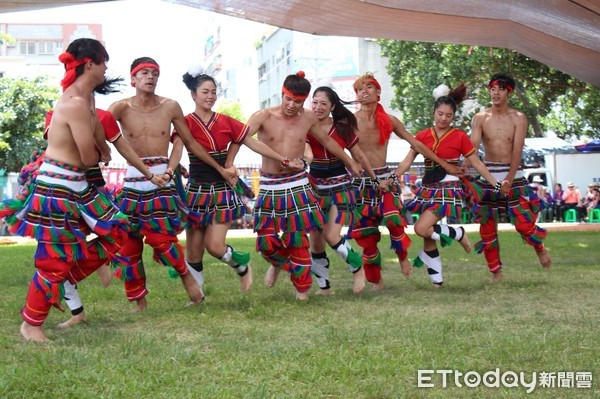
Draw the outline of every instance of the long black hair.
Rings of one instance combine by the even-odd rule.
[[[358,130],[356,117],[352,112],[345,107],[345,105],[353,104],[350,102],[342,101],[334,90],[327,86],[319,86],[313,93],[313,99],[316,93],[323,92],[332,104],[332,109],[331,114],[333,118],[333,122],[336,129],[341,138],[347,143],[348,143],[355,131]]]

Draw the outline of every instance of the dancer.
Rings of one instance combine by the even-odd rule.
[[[24,321],[21,325],[20,333],[26,340],[44,342],[48,340],[41,328],[53,305],[61,309],[61,288],[70,271],[83,259],[91,260],[103,265],[106,256],[119,248],[127,229],[128,220],[108,197],[85,180],[86,169],[106,159],[106,154],[101,157],[97,149],[104,139],[102,129],[97,117],[93,93],[109,89],[114,80],[107,80],[105,76],[106,66],[109,56],[103,45],[98,40],[83,38],[71,42],[59,59],[65,66],[65,75],[61,83],[63,92],[58,101],[49,127],[48,144],[40,165],[33,175],[29,176],[17,198],[3,203],[0,209],[0,217],[5,217],[11,233],[35,238],[39,242],[34,258],[37,270],[30,284],[25,305],[20,314]],[[86,237],[91,231],[99,237],[91,246],[85,242]],[[25,167],[23,177],[27,179]]]
[[[404,230],[406,223],[402,216],[405,211],[402,205],[400,187],[397,182],[397,177],[386,164],[388,142],[392,132],[409,142],[413,148],[439,164],[450,174],[461,174],[461,169],[441,159],[424,145],[413,137],[395,116],[387,114],[380,103],[381,85],[370,72],[356,79],[354,86],[360,108],[355,114],[357,118],[361,148],[366,153],[377,177],[374,181],[364,175],[362,179],[355,179],[354,183],[359,191],[358,209],[360,216],[353,224],[350,234],[363,249],[362,259],[367,281],[373,284],[372,289],[377,291],[385,288],[381,272],[381,257],[378,247],[381,236],[379,225],[384,224],[390,231],[391,247],[397,254],[403,274],[408,278],[412,275],[413,267],[407,258],[410,239]],[[374,186],[380,180],[390,180],[387,192],[378,191]]]
[[[315,113],[302,107],[309,94],[311,86],[304,76],[304,72],[300,71],[296,74],[288,75],[283,84],[281,105],[264,109],[255,113],[247,123],[250,132],[258,131],[258,139],[286,157],[282,163],[263,157],[261,173],[260,190],[254,208],[254,229],[257,233],[257,249],[270,264],[265,279],[266,286],[273,287],[282,268],[290,273],[290,277],[296,291],[296,299],[306,301],[312,282],[310,271],[310,255],[308,234],[315,230],[323,228],[324,216],[315,194],[312,189],[305,171],[297,172],[290,170],[291,160],[302,160],[308,131],[318,140],[335,156],[341,159],[355,176],[361,173],[361,167],[347,155],[339,145],[320,128]]]
[[[454,241],[459,242],[467,253],[471,252],[471,244],[463,226],[456,228],[438,222],[445,217],[460,219],[465,197],[459,177],[448,174],[438,165],[429,158],[425,158],[425,174],[413,200],[406,205],[409,211],[420,215],[414,226],[415,233],[423,238],[423,248],[413,262],[415,268],[425,264],[434,288],[439,288],[443,285],[442,262],[437,246],[438,240],[443,248]],[[461,84],[445,95],[437,98],[433,107],[434,126],[419,132],[415,138],[424,144],[442,159],[457,166],[461,156],[470,160],[473,167],[494,186],[498,184],[479,159],[476,151],[466,133],[452,126],[457,106],[461,104],[466,95],[466,85]],[[400,164],[395,174],[400,177],[409,169],[417,154],[414,149],[410,149],[406,157]]]
[[[242,195],[237,193],[243,183],[238,180],[238,186],[233,186],[228,182],[211,166],[191,154],[190,159],[190,175],[185,190],[188,206],[192,212],[198,213],[198,217],[191,221],[186,230],[186,265],[202,289],[204,280],[203,271],[203,257],[205,249],[211,255],[232,267],[240,278],[240,288],[243,293],[248,291],[252,283],[252,271],[249,264],[250,254],[236,250],[226,242],[226,236],[232,221],[239,219],[246,213]],[[217,99],[217,84],[213,77],[203,73],[203,68],[196,67],[183,75],[183,81],[190,92],[195,104],[195,111],[185,117],[187,125],[195,140],[204,147],[215,161],[226,167],[233,166],[236,154],[242,142],[255,151],[280,163],[286,159],[266,145],[249,136],[247,126],[233,118],[211,110]],[[175,152],[181,153],[183,145],[175,130],[173,139]]]
[[[161,69],[156,61],[148,56],[134,59],[130,69],[131,83],[136,91],[135,96],[112,103],[109,109],[121,126],[123,133],[136,153],[141,157],[153,174],[157,174],[170,182],[165,187],[159,188],[131,166],[128,167],[123,188],[116,198],[123,212],[127,214],[133,227],[128,241],[119,254],[129,261],[119,263],[117,275],[123,279],[128,300],[138,302],[132,311],[141,311],[147,307],[147,290],[142,255],[144,242],[154,248],[154,260],[163,265],[172,267],[179,275],[192,303],[197,304],[201,302],[203,297],[201,290],[196,281],[186,267],[183,249],[177,237],[186,226],[189,210],[172,181],[174,171],[178,170],[180,156],[169,156],[168,151],[171,126],[175,127],[186,148],[197,157],[214,168],[229,182],[236,185],[237,177],[234,167],[225,169],[214,160],[203,147],[195,141],[187,127],[180,105],[176,101],[154,94]]]
[[[502,280],[502,265],[497,230],[498,218],[507,215],[526,243],[533,247],[544,270],[551,267],[551,259],[543,243],[547,232],[535,224],[540,207],[540,200],[530,189],[521,169],[521,156],[527,129],[527,120],[526,115],[508,105],[509,98],[515,87],[515,80],[507,74],[498,73],[491,78],[488,85],[492,106],[477,113],[472,120],[471,140],[476,150],[482,143],[485,154],[484,163],[496,180],[502,181],[501,193],[495,192],[489,181],[478,179],[473,187],[478,193],[479,201],[474,211],[476,222],[480,223],[481,241],[475,244],[476,251],[484,254],[494,281]],[[468,160],[464,165],[466,169],[469,165]]]
[[[106,287],[111,281],[110,259],[106,260],[105,264],[100,264],[92,259],[83,259],[72,268],[64,284],[64,299],[71,312],[71,318],[59,324],[58,328],[67,328],[88,320],[83,304],[78,291],[78,283],[93,273],[97,273],[102,285]],[[110,150],[106,143],[111,142],[120,154],[144,176],[151,176],[150,181],[158,187],[164,187],[167,181],[158,175],[154,175],[138,156],[128,143],[123,137],[116,121],[110,112],[97,108],[96,113],[103,129],[105,141],[98,145],[102,153],[109,154]],[[89,168],[86,172],[86,181],[102,190],[105,184],[99,164]],[[48,127],[54,111],[49,111],[46,117]],[[47,139],[48,129],[45,130],[45,137]],[[104,192],[112,198],[112,193]]]
[[[320,205],[325,215],[325,228],[312,231],[310,235],[311,257],[311,272],[315,275],[319,288],[318,294],[333,294],[329,279],[329,269],[330,263],[326,253],[327,244],[338,254],[347,265],[348,269],[353,275],[354,282],[353,291],[356,295],[365,288],[365,277],[360,253],[355,252],[349,242],[341,235],[342,227],[352,225],[354,219],[356,192],[352,184],[352,177],[347,171],[343,162],[328,152],[326,148],[309,133],[308,140],[313,157],[309,173],[320,199]],[[353,158],[361,164],[372,180],[376,181],[376,176],[371,168],[368,158],[360,148],[356,133],[357,127],[356,116],[344,106],[348,103],[341,100],[334,90],[326,86],[320,86],[313,93],[312,108],[319,122],[319,127],[343,148],[348,149]],[[378,189],[385,189],[386,181],[379,183]]]

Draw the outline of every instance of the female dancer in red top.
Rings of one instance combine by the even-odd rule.
[[[329,260],[326,254],[326,243],[346,262],[349,272],[353,273],[354,282],[353,293],[358,294],[365,288],[365,276],[360,253],[356,253],[341,234],[342,226],[352,225],[356,201],[356,191],[352,184],[352,177],[347,171],[343,162],[332,154],[309,133],[307,141],[312,149],[313,157],[309,173],[320,197],[320,205],[326,217],[326,223],[323,230],[316,230],[310,233],[311,257],[311,272],[316,276],[319,287],[318,294],[331,294],[329,275]],[[355,115],[343,105],[347,104],[341,100],[334,90],[326,86],[320,86],[313,92],[312,108],[322,129],[344,149],[348,149],[353,158],[361,164],[373,181],[378,180],[370,165],[369,160],[358,144],[359,140],[356,134],[357,124]],[[383,189],[386,185],[386,179],[378,185]]]
[[[420,216],[414,227],[415,233],[424,239],[424,246],[419,255],[413,262],[416,267],[426,264],[434,289],[443,285],[441,258],[438,251],[436,242],[440,240],[442,247],[449,245],[453,240],[459,242],[468,254],[471,250],[471,244],[463,227],[456,228],[438,223],[444,216],[460,217],[466,194],[463,190],[461,181],[458,177],[446,174],[445,170],[426,157],[425,162],[425,174],[422,180],[422,185],[416,193],[416,198],[406,205],[412,213],[419,212]],[[434,126],[419,132],[415,138],[424,144],[443,160],[457,165],[461,156],[467,158],[478,173],[493,185],[500,186],[480,160],[476,151],[466,133],[453,127],[452,124],[457,107],[466,96],[466,86],[462,83],[447,95],[437,98],[434,107]],[[396,176],[402,176],[415,159],[417,152],[411,149],[396,171]]]

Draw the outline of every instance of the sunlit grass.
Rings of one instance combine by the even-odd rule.
[[[498,368],[504,371],[527,372],[592,371],[594,379],[599,379],[598,354],[600,350],[599,320],[600,256],[598,233],[551,232],[546,242],[555,262],[549,271],[542,270],[533,251],[514,233],[501,233],[505,279],[501,284],[492,284],[482,255],[466,254],[456,245],[440,250],[444,263],[444,289],[432,291],[425,269],[417,269],[411,280],[403,278],[386,236],[382,241],[386,290],[376,293],[366,291],[358,297],[352,294],[352,277],[345,267],[331,252],[333,297],[312,296],[306,304],[297,302],[288,276],[282,273],[276,287],[267,290],[261,282],[268,264],[254,251],[254,239],[232,239],[228,241],[238,249],[253,252],[255,286],[248,295],[239,294],[239,280],[232,270],[210,257],[205,258],[206,304],[195,308],[183,308],[188,301],[179,280],[170,280],[165,269],[151,262],[151,252],[146,250],[149,296],[149,308],[141,314],[133,314],[118,281],[103,289],[94,275],[79,285],[90,321],[63,332],[55,325],[69,317],[53,309],[44,327],[52,344],[42,345],[24,342],[18,334],[19,314],[33,270],[34,246],[0,246],[0,289],[4,296],[0,304],[0,398],[480,398],[484,397],[589,398],[600,395],[596,380],[592,389],[540,388],[527,395],[523,387],[507,388],[442,388],[438,378],[436,388],[417,388],[417,369],[447,369],[484,372]],[[414,235],[409,257],[414,257],[422,244]]]

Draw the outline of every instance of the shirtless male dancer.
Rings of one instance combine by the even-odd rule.
[[[521,157],[528,124],[525,113],[508,106],[509,95],[515,90],[515,82],[513,78],[500,72],[491,78],[488,85],[492,106],[476,114],[472,121],[471,141],[476,149],[482,144],[485,152],[484,164],[498,181],[502,181],[501,193],[496,193],[488,182],[482,179],[476,180],[475,191],[482,191],[474,209],[475,221],[480,223],[481,241],[475,244],[476,251],[484,254],[494,281],[502,280],[502,263],[500,259],[497,225],[499,217],[503,215],[510,217],[511,221],[526,243],[533,247],[544,270],[551,267],[551,259],[542,241],[547,235],[546,231],[535,224],[540,208],[540,200],[528,185],[521,168]],[[470,166],[468,162],[464,162],[463,168]]]
[[[106,66],[109,57],[103,45],[95,39],[83,38],[72,41],[58,59],[65,65],[65,75],[61,83],[63,92],[57,102],[49,128],[48,143],[43,160],[33,178],[26,180],[17,197],[0,205],[0,217],[5,217],[11,233],[36,238],[38,244],[34,260],[37,271],[33,276],[21,315],[24,320],[19,331],[24,339],[39,342],[49,341],[41,328],[53,305],[61,310],[61,288],[68,275],[83,260],[93,260],[100,264],[105,262],[97,248],[105,244],[114,247],[113,237],[124,237],[129,222],[108,196],[86,181],[85,170],[98,164],[101,159],[105,161],[109,154],[100,154],[99,149],[104,140],[104,133],[96,114],[94,91],[103,92],[112,82],[105,78]],[[92,232],[98,236],[98,247],[89,248],[85,237]]]
[[[128,300],[137,302],[134,312],[147,308],[147,294],[145,273],[142,258],[143,240],[154,248],[154,259],[163,265],[173,267],[180,276],[192,303],[200,303],[203,297],[200,287],[186,266],[183,248],[177,237],[185,228],[189,211],[184,199],[180,198],[172,181],[173,173],[179,166],[179,156],[169,156],[170,134],[173,126],[188,150],[204,162],[210,165],[235,186],[238,177],[234,167],[225,169],[214,160],[204,148],[192,136],[187,126],[181,106],[175,101],[155,94],[156,87],[160,73],[160,68],[157,62],[149,57],[142,57],[133,61],[130,70],[131,84],[137,90],[134,96],[113,103],[108,109],[119,123],[126,139],[137,154],[146,162],[153,174],[158,174],[172,183],[160,189],[133,167],[128,167],[122,192],[118,194],[116,199],[123,212],[128,215],[135,231],[130,235],[130,239],[120,252],[123,257],[129,258],[129,263],[120,265]]]
[[[270,264],[265,277],[265,286],[273,287],[282,268],[291,273],[291,280],[296,290],[296,299],[306,301],[312,282],[310,273],[311,263],[308,234],[312,231],[323,227],[324,217],[316,196],[309,182],[307,172],[302,169],[305,165],[304,154],[308,131],[335,156],[341,159],[354,176],[359,175],[362,169],[358,163],[352,160],[336,142],[319,125],[319,121],[312,110],[304,109],[303,105],[309,94],[311,86],[303,72],[287,76],[282,86],[282,104],[255,112],[247,122],[250,134],[258,131],[258,139],[286,158],[282,163],[263,156],[261,174],[260,189],[254,208],[254,229],[257,233],[257,249]],[[299,172],[296,168],[298,164],[302,165]]]
[[[372,290],[383,290],[383,279],[381,275],[381,255],[377,246],[381,238],[379,225],[383,224],[390,230],[391,247],[397,254],[403,274],[408,278],[413,274],[412,265],[407,258],[410,239],[404,230],[406,224],[401,215],[402,211],[401,190],[395,174],[386,164],[388,142],[392,133],[409,142],[414,149],[440,165],[450,174],[461,174],[461,169],[441,159],[408,132],[398,118],[387,113],[380,103],[381,86],[372,73],[365,73],[354,82],[354,89],[361,108],[355,113],[358,125],[358,135],[363,152],[367,154],[371,165],[378,178],[373,182],[367,175],[360,179],[355,179],[355,185],[359,191],[359,199],[357,205],[360,218],[356,218],[350,234],[363,250],[362,258],[367,281],[373,284]],[[375,189],[380,180],[387,180],[391,180],[387,192]]]

